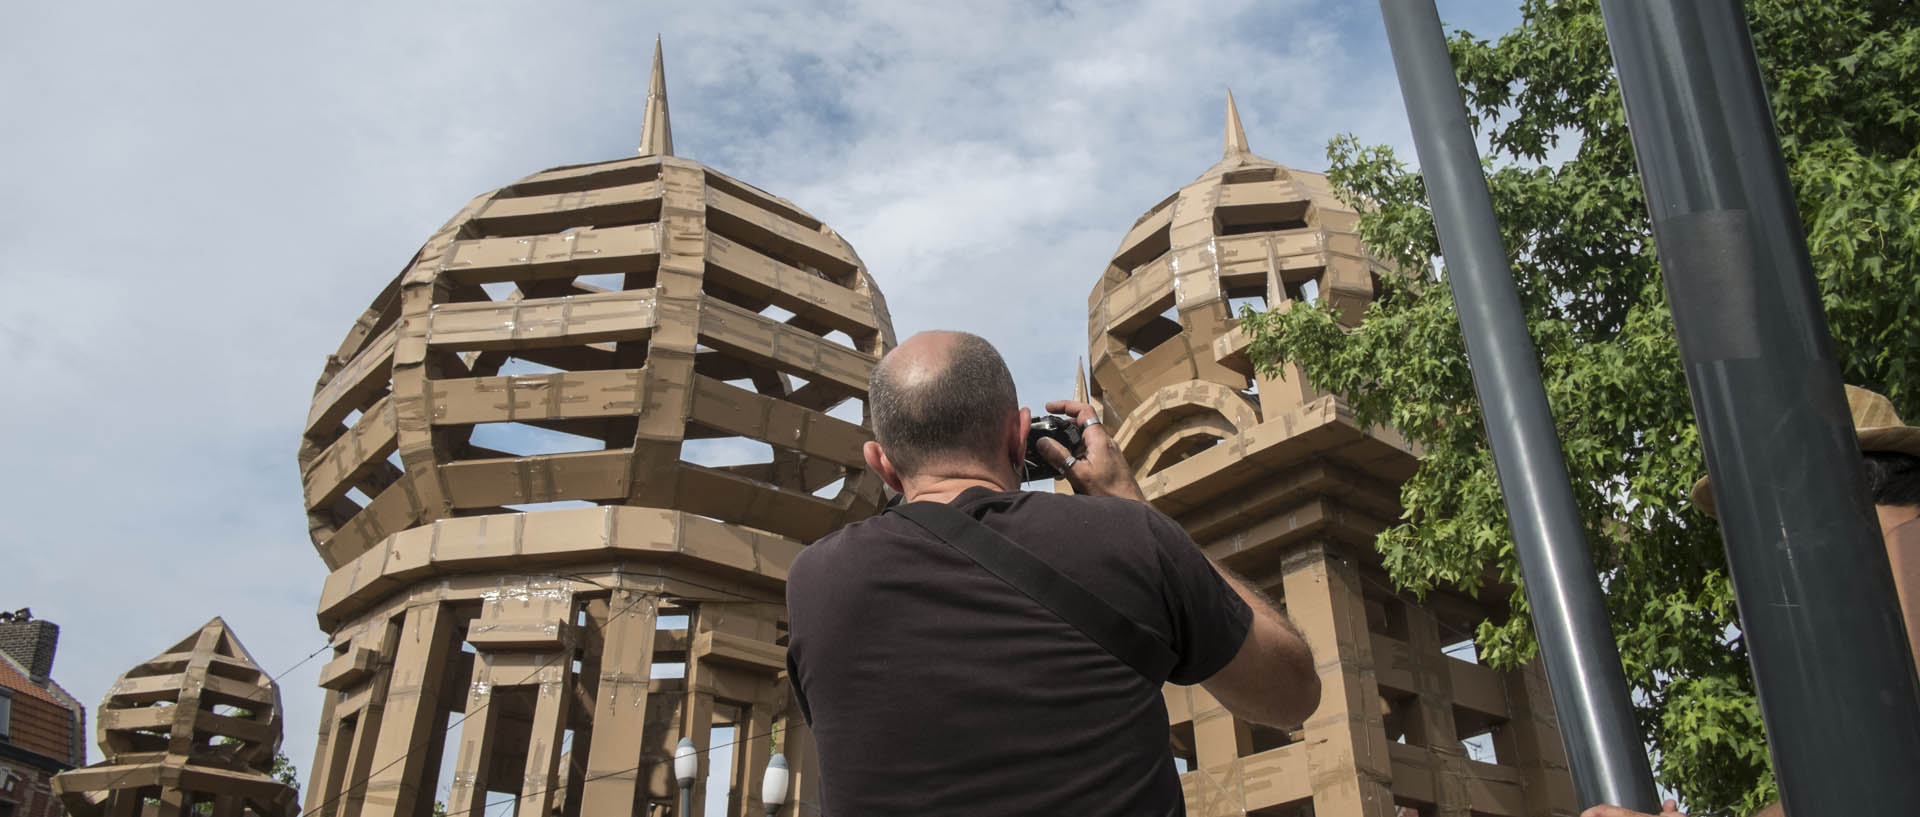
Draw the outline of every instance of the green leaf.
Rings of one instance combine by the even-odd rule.
[[[1698,814],[1749,813],[1777,796],[1717,528],[1687,498],[1704,467],[1624,117],[1595,0],[1526,0],[1519,27],[1489,39],[1457,31],[1449,42],[1474,127],[1492,147],[1487,177],[1594,559],[1660,781]],[[1749,0],[1746,8],[1839,363],[1847,381],[1886,393],[1904,417],[1920,416],[1920,5],[1851,0]],[[1329,176],[1340,198],[1364,211],[1357,230],[1377,258],[1395,267],[1360,327],[1345,331],[1326,308],[1296,308],[1247,320],[1251,356],[1263,372],[1276,373],[1290,360],[1315,385],[1344,395],[1362,422],[1390,423],[1427,452],[1401,491],[1404,514],[1375,541],[1390,579],[1417,596],[1442,583],[1478,581],[1490,564],[1517,589],[1522,585],[1450,291],[1430,270],[1440,254],[1422,180],[1392,149],[1342,135],[1329,142]],[[1481,623],[1475,635],[1483,663],[1508,667],[1536,653],[1519,589],[1508,596],[1509,618]]]

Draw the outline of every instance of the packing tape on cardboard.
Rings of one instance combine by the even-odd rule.
[[[1242,759],[1236,759],[1222,767],[1203,768],[1198,770],[1199,779],[1204,782],[1199,800],[1196,817],[1225,817],[1229,815],[1243,815],[1247,813]]]
[[[449,579],[444,578],[430,584],[422,583],[414,585],[405,602],[407,608],[438,604],[447,600],[452,592]],[[367,621],[371,616],[384,615],[377,611],[375,613],[364,615],[360,618],[355,619],[356,622]],[[438,528],[438,521],[433,528],[437,534]],[[432,560],[430,555],[429,560],[430,565]]]
[[[484,704],[489,696],[493,685],[491,681],[491,659],[487,652],[480,652],[476,656],[487,664],[481,680],[476,680],[471,683],[469,689],[469,707]]]
[[[536,480],[536,477],[545,475],[535,473],[545,471],[549,462],[545,457],[536,455],[531,457],[517,458],[503,466],[511,469],[516,482],[516,499],[523,503],[530,503],[544,501],[535,497],[543,495],[537,493],[540,484],[551,485],[551,478]],[[517,540],[514,548],[518,552]]]

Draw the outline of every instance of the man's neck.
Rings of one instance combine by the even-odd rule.
[[[950,503],[968,488],[982,487],[995,492],[1016,491],[1018,484],[1009,484],[1006,476],[992,473],[990,469],[980,466],[942,468],[905,480],[903,501],[910,502],[924,501]]]

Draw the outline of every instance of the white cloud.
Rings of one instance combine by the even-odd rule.
[[[311,618],[323,572],[307,541],[293,456],[320,360],[424,237],[473,195],[548,166],[627,155],[636,141],[653,33],[664,32],[677,151],[792,200],[834,226],[856,246],[885,290],[901,334],[938,326],[977,330],[1003,348],[1028,404],[1067,394],[1084,342],[1085,296],[1131,221],[1218,158],[1224,89],[1234,87],[1256,152],[1317,170],[1327,138],[1344,130],[1405,147],[1408,137],[1381,30],[1371,5],[1333,2],[903,3],[855,0],[817,4],[435,3],[389,4],[26,4],[0,35],[0,173],[10,192],[0,204],[0,353],[10,366],[0,493],[11,500],[0,605],[28,606],[64,627],[56,676],[92,707],[116,675],[222,614],[271,672],[286,669],[323,642]],[[317,659],[285,678],[289,755],[306,767],[318,718]],[[1448,2],[1485,34],[1509,25],[1514,12]]]

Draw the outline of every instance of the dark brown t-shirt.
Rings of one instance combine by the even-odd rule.
[[[1119,499],[972,488],[953,503],[1164,638],[1178,657],[1169,678],[1145,678],[1063,620],[909,520],[889,513],[846,527],[806,548],[791,566],[788,590],[791,636],[788,661],[796,695],[813,731],[822,767],[822,809],[835,817],[878,815],[1177,815],[1185,812],[1171,753],[1161,683],[1193,684],[1207,679],[1233,659],[1248,632],[1252,614],[1178,525],[1148,505]]]

